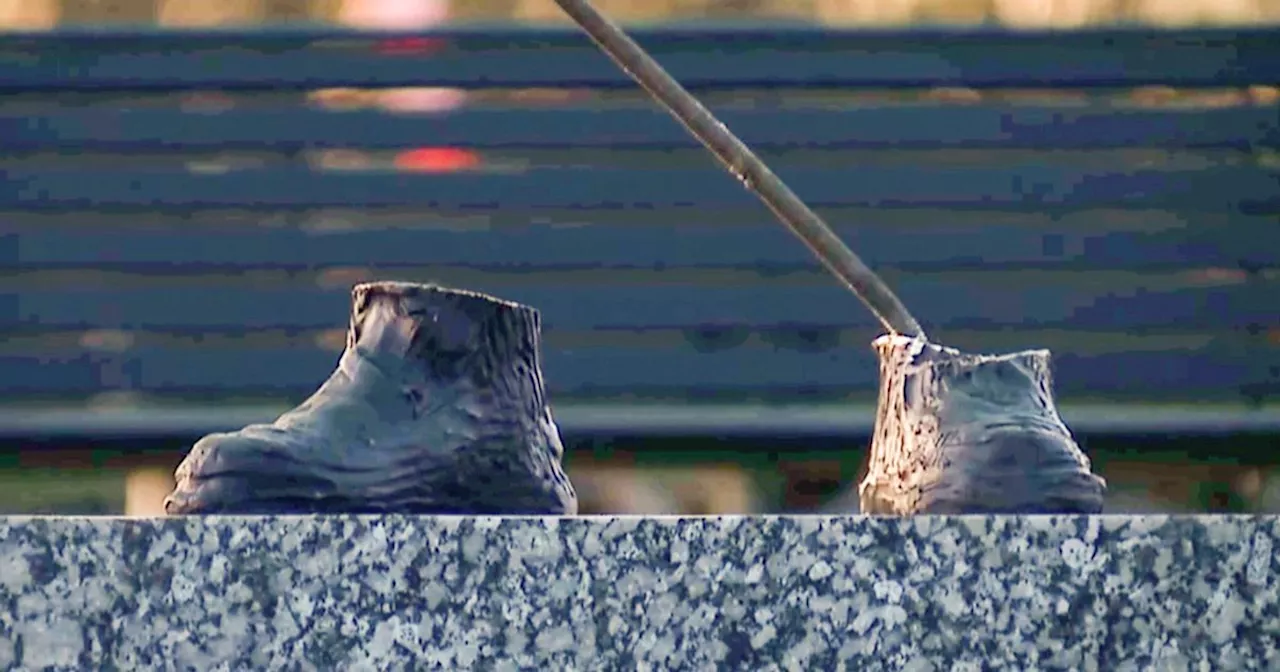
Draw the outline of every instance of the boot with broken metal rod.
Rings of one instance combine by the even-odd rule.
[[[863,514],[1093,514],[1102,512],[1106,481],[1091,472],[1091,464],[1059,416],[1053,398],[1049,350],[1035,350],[997,356],[973,355],[905,336],[884,336],[873,342],[880,359],[881,376],[878,409],[867,474],[859,487],[860,508]]]
[[[545,398],[540,358],[540,315],[535,309],[475,292],[400,282],[374,282],[355,286],[346,348],[334,372],[311,397],[270,424],[251,425],[235,432],[212,434],[198,441],[176,471],[177,486],[164,503],[169,514],[403,513],[571,515],[577,512],[576,494],[562,467],[563,446]]]

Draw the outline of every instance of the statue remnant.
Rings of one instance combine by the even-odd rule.
[[[881,379],[876,422],[867,475],[858,488],[863,514],[1077,513],[1092,514],[1102,511],[1105,481],[1091,472],[1091,465],[1058,414],[1053,397],[1049,350],[1035,350],[997,356],[973,355],[906,336],[884,336],[873,342],[880,359]]]
[[[164,503],[169,514],[415,513],[426,514],[576,514],[576,494],[561,466],[563,447],[545,397],[540,358],[540,313],[530,307],[465,290],[398,282],[358,284],[352,291],[353,306],[346,348],[333,374],[311,397],[270,424],[252,425],[235,432],[212,434],[198,441],[176,471],[177,487]]]

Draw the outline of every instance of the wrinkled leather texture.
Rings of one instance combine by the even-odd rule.
[[[1049,351],[1039,350],[1000,356],[973,355],[902,336],[885,336],[875,342],[881,366],[881,385],[876,425],[866,476],[859,488],[861,513],[889,515],[1008,513],[1098,513],[1102,511],[1105,481],[1091,472],[1091,464],[1059,416],[1053,398]]]
[[[177,486],[164,505],[169,514],[216,514],[377,513],[571,515],[577,512],[576,495],[562,468],[563,446],[545,398],[540,361],[540,316],[535,309],[476,293],[411,283],[383,282],[358,285],[352,291],[353,307],[347,345],[335,371],[308,400],[270,424],[252,425],[236,432],[212,434],[198,441],[176,471]]]

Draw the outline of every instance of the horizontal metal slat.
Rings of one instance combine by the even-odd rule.
[[[755,200],[745,188],[710,165],[703,169],[536,168],[519,174],[456,173],[444,174],[351,173],[317,172],[296,167],[211,174],[194,174],[160,170],[82,169],[73,164],[66,169],[10,167],[0,190],[0,206],[45,209],[151,205],[320,207],[420,206],[480,209],[519,207],[546,208],[658,208],[692,205],[708,208],[739,207]],[[1076,167],[1029,165],[1014,168],[942,167],[924,165],[778,169],[779,175],[813,206],[948,207],[966,208],[1109,207],[1146,207],[1213,212],[1236,208],[1273,212],[1280,207],[1275,172],[1248,166],[1226,166],[1202,170],[1154,170],[1114,173]]]
[[[904,302],[930,326],[956,329],[998,326],[1013,329],[1056,328],[1105,331],[1166,328],[1195,329],[1243,329],[1275,323],[1280,294],[1273,282],[1218,284],[1167,274],[1137,275],[1120,286],[1112,275],[1085,272],[1048,274],[1020,271],[960,274],[912,274],[889,279]],[[816,272],[796,282],[746,274],[725,280],[697,280],[698,274],[630,285],[611,281],[609,272],[569,275],[549,282],[534,274],[489,274],[423,269],[440,282],[482,291],[539,308],[549,328],[578,330],[704,327],[872,327],[876,322],[843,287]],[[280,328],[301,329],[343,326],[350,307],[346,288],[326,288],[311,284],[274,285],[245,282],[220,286],[186,278],[181,284],[157,276],[141,286],[76,285],[64,287],[25,287],[10,280],[0,295],[0,329],[26,325],[44,328],[176,328],[189,331]],[[387,274],[384,278],[417,279]],[[450,276],[466,283],[448,282]]]
[[[865,404],[803,404],[780,405],[751,403],[727,404],[640,404],[630,401],[609,403],[555,403],[554,415],[561,434],[567,438],[586,435],[713,436],[719,439],[769,437],[841,437],[865,439],[873,429],[875,409]],[[0,440],[18,443],[13,447],[29,448],[33,441],[88,439],[95,442],[111,439],[138,439],[193,440],[205,434],[238,430],[246,425],[272,422],[288,406],[224,405],[106,408],[68,404],[51,408],[0,408]],[[1237,435],[1241,432],[1280,432],[1280,410],[1276,406],[1253,408],[1240,405],[1143,405],[1138,403],[1080,404],[1069,402],[1059,405],[1060,414],[1076,436],[1095,434]],[[40,450],[57,450],[59,446],[45,446]],[[786,450],[785,444],[772,449]]]
[[[641,217],[621,211],[570,212],[533,224],[525,213],[496,212],[492,218],[447,220],[428,212],[390,217],[373,210],[279,216],[270,212],[240,214],[209,212],[199,218],[142,213],[119,215],[91,213],[41,214],[0,211],[0,269],[86,267],[128,270],[137,267],[188,269],[194,267],[299,269],[338,266],[470,266],[483,268],[598,267],[641,268],[700,267],[761,267],[808,270],[818,265],[811,253],[760,207],[725,210],[672,210]],[[1222,213],[1190,217],[1167,211],[1126,212],[1100,211],[1053,217],[1039,213],[963,212],[928,210],[857,211],[838,209],[821,213],[847,243],[875,266],[928,268],[1036,265],[1091,269],[1126,269],[1260,266],[1280,266],[1280,230],[1271,218]]]
[[[660,393],[688,399],[718,394],[774,394],[790,392],[802,401],[804,393],[874,391],[878,374],[876,359],[865,349],[844,348],[812,352],[740,348],[704,353],[691,346],[660,348],[589,347],[569,349],[545,348],[544,370],[551,393],[577,396]],[[5,372],[0,392],[6,396],[71,395],[123,389],[153,395],[175,394],[243,395],[267,393],[299,399],[311,393],[333,369],[338,355],[330,350],[300,347],[263,349],[142,347],[118,353],[74,351],[17,353],[10,350],[0,357],[0,371]],[[1261,396],[1280,392],[1280,379],[1271,368],[1280,362],[1280,349],[1248,349],[1212,344],[1201,349],[1094,354],[1054,353],[1056,390],[1062,398],[1090,396],[1244,402],[1247,395]]]
[[[1148,29],[1068,32],[943,30],[939,31],[855,31],[773,26],[755,30],[653,29],[636,31],[636,38],[682,83],[689,88],[796,86],[819,87],[992,86],[1234,86],[1273,82],[1280,65],[1274,30],[1162,31]],[[494,27],[396,36],[332,31],[95,31],[0,36],[0,90],[192,89],[263,90],[352,86],[563,87],[631,88],[635,85],[579,32],[565,29],[535,30]],[[405,47],[404,37],[413,37],[420,54],[387,54],[386,47]]]
[[[398,115],[375,111],[331,112],[313,108],[233,109],[214,113],[98,106],[42,112],[0,112],[0,146],[21,150],[62,148],[123,151],[154,150],[176,151],[265,147],[284,152],[314,147],[402,148],[420,145],[486,148],[521,147],[697,147],[697,142],[667,114],[658,109],[540,108],[463,108],[442,113]],[[1101,106],[927,105],[866,105],[847,109],[712,109],[721,121],[754,148],[786,147],[861,148],[952,147],[978,148],[1251,147],[1280,145],[1280,117],[1273,106],[1218,109],[1123,110]]]

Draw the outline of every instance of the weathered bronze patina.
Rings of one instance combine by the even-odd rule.
[[[861,511],[866,514],[1095,513],[1102,511],[1105,481],[1091,472],[1091,465],[1057,412],[1053,397],[1049,350],[1035,350],[997,356],[973,355],[905,336],[884,336],[873,342],[880,360],[880,388],[878,410],[867,475],[859,487]]]
[[[574,514],[578,508],[575,493],[561,466],[563,447],[545,397],[540,361],[540,316],[536,309],[473,292],[398,281],[356,285],[346,349],[332,375],[310,398],[269,425],[252,425],[236,432],[208,435],[195,444],[176,472],[177,487],[164,504],[170,514],[237,513],[303,513]]]

